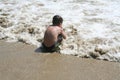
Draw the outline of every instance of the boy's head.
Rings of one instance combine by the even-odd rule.
[[[52,21],[53,25],[59,25],[63,23],[63,18],[61,16],[57,15],[54,16]]]

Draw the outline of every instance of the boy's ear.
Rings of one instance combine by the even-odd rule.
[[[62,25],[62,23],[59,24]]]

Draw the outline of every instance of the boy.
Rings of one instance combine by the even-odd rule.
[[[43,48],[44,48],[45,52],[52,52],[57,51],[57,48],[58,50],[60,43],[61,45],[62,39],[62,38],[66,39],[66,35],[65,32],[64,32],[62,27],[63,19],[61,16],[57,15],[56,14],[53,18],[52,22],[53,24],[49,26],[48,27],[46,31],[45,32],[44,36],[44,40],[42,44]]]

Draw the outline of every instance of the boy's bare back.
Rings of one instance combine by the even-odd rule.
[[[45,33],[44,40],[44,44],[48,47],[52,46],[52,44],[53,46],[55,42],[57,42],[58,35],[61,34],[62,30],[60,27],[56,26],[49,26],[46,31]]]

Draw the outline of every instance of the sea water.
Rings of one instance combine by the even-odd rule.
[[[120,62],[120,0],[0,0],[0,39],[4,39],[10,42],[17,42],[17,41],[29,44],[35,45],[39,47],[43,39],[44,33],[48,25],[51,25],[52,17],[57,14],[62,16],[64,20],[63,25],[64,30],[67,34],[67,39],[63,41],[62,45],[60,46],[61,50],[60,53],[63,54],[69,54],[74,55],[80,57],[85,57],[99,59]]]

